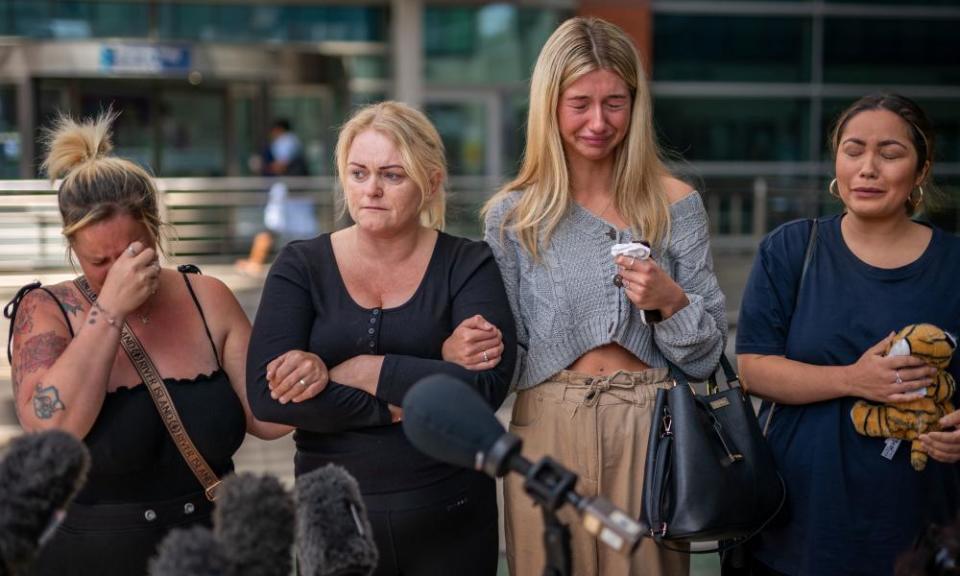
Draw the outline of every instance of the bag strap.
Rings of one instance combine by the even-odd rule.
[[[799,299],[800,293],[816,248],[818,233],[818,226],[819,222],[817,218],[813,218],[811,222],[811,228],[809,238],[805,252],[799,280],[797,286],[797,295],[795,299],[795,311]],[[772,401],[767,420],[763,428],[763,435],[766,436],[768,432],[777,403]]]
[[[120,342],[125,352],[145,384],[167,430],[185,461],[204,489],[204,493],[208,500],[214,501],[221,481],[202,456],[189,436],[170,395],[154,363],[128,324],[124,322],[121,331]],[[80,276],[74,282],[78,289],[91,304],[98,299],[84,276]]]

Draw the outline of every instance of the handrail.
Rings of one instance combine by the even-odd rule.
[[[169,252],[196,260],[228,261],[246,254],[252,236],[263,228],[263,210],[268,198],[267,190],[278,179],[266,177],[235,177],[213,178],[156,178],[164,217],[174,228],[176,236],[167,247]],[[56,194],[58,183],[45,180],[0,180],[0,272],[65,267],[66,244],[60,233],[61,226]],[[752,252],[762,235],[784,219],[818,214],[820,198],[816,190],[775,187],[761,176],[745,189],[708,191],[702,195],[710,217],[713,249]],[[487,177],[454,177],[448,186],[448,230],[452,233],[476,238],[480,236],[479,208],[503,182]],[[289,191],[289,198],[312,210],[320,231],[334,230],[345,223],[340,217],[336,191],[337,182],[334,176],[283,177]]]

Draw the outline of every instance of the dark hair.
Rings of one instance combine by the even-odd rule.
[[[884,110],[894,113],[906,122],[910,130],[910,138],[913,142],[913,147],[917,152],[917,169],[918,174],[929,162],[929,167],[920,185],[928,184],[933,167],[934,141],[933,127],[923,110],[916,102],[904,96],[887,92],[871,94],[856,101],[840,114],[830,133],[830,154],[836,159],[844,129],[853,117],[862,112],[873,110]],[[908,215],[912,216],[920,202],[915,204],[908,199],[906,207]]]
[[[279,118],[273,121],[272,128],[279,128],[286,132],[291,131],[291,125],[290,121],[284,118]]]

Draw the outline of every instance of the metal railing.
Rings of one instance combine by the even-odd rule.
[[[252,237],[264,228],[263,218],[269,189],[276,179],[254,177],[246,178],[156,178],[166,221],[174,227],[167,248],[168,252],[195,261],[228,261],[246,254]],[[0,180],[0,272],[61,268],[67,265],[66,244],[62,236],[55,187],[45,180]],[[703,195],[710,218],[715,250],[752,251],[763,234],[782,221],[823,212],[821,204],[830,200],[814,188],[779,188],[758,176],[748,185],[734,189],[707,190]],[[478,210],[500,183],[496,179],[460,177],[451,180],[448,202],[448,229],[450,233],[476,238],[482,234]],[[319,231],[333,230],[345,224],[339,216],[333,177],[285,177],[294,209],[307,211]]]

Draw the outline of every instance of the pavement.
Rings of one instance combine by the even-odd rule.
[[[237,471],[274,474],[289,486],[293,485],[293,463],[295,448],[291,435],[267,442],[248,435],[235,457]],[[200,265],[204,273],[219,278],[230,287],[252,321],[258,308],[264,275],[238,272],[232,264],[206,263]],[[728,310],[736,310],[739,306],[739,295],[745,282],[752,254],[731,253],[718,258],[716,264],[716,272],[723,290],[728,296]],[[20,286],[39,279],[44,284],[51,284],[74,278],[77,273],[66,268],[32,273],[0,273],[0,304],[9,301]],[[13,411],[9,364],[4,353],[0,358],[0,447],[9,438],[21,432]],[[718,576],[720,572],[718,557],[713,554],[691,556],[691,576]],[[497,414],[502,422],[507,423],[513,402],[512,394]],[[1,329],[0,340],[5,348],[9,330]],[[507,575],[505,562],[501,561],[499,576]],[[737,316],[727,313],[732,321]],[[732,354],[732,345],[728,345],[728,352]]]

